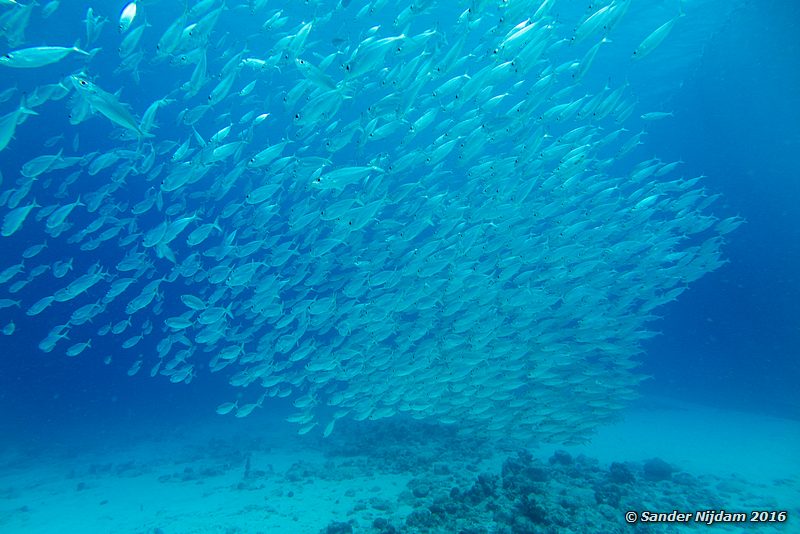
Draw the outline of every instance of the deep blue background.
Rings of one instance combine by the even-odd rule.
[[[675,121],[660,123],[648,137],[659,154],[673,154],[687,162],[686,166],[708,176],[705,182],[710,190],[724,194],[720,202],[728,211],[742,215],[748,222],[727,237],[725,252],[730,264],[696,282],[679,300],[662,310],[661,336],[648,343],[647,370],[656,376],[647,389],[674,396],[695,398],[712,403],[778,411],[800,417],[800,357],[800,196],[800,65],[800,47],[797,4],[777,1],[751,4],[735,12],[707,46],[701,61],[674,100]]]

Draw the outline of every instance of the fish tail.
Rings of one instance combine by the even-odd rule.
[[[344,100],[349,100],[353,99],[356,95],[356,90],[348,84],[348,80],[343,80],[338,83],[335,90],[339,93]]]
[[[137,125],[136,124],[136,129],[137,137],[138,137],[140,141],[144,139],[150,139],[155,137],[155,135],[146,130],[141,127],[141,124]]]
[[[75,52],[83,55],[90,56],[91,54],[81,48],[80,39],[77,39],[74,43],[72,49]]]
[[[23,105],[21,105],[19,109],[20,112],[27,115],[39,115],[39,113],[34,110],[27,107]]]
[[[192,124],[192,128],[195,139],[197,142],[201,147],[205,147],[207,143],[206,142],[195,128],[194,124]]]
[[[27,106],[27,96],[23,94],[19,106],[19,112],[28,115],[38,115],[38,112],[32,109]]]

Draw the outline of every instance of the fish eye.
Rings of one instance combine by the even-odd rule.
[[[89,84],[84,80],[80,80],[79,84],[80,83],[83,86],[85,86]]]

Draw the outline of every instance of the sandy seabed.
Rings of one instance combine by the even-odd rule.
[[[282,533],[411,532],[452,533],[625,532],[675,532],[707,528],[701,524],[639,524],[637,531],[623,522],[625,510],[658,512],[716,510],[747,512],[754,510],[789,512],[787,522],[715,525],[716,532],[800,532],[800,421],[689,405],[664,402],[628,412],[620,423],[600,429],[589,444],[570,447],[543,446],[522,451],[455,437],[449,429],[392,422],[345,428],[327,439],[295,436],[293,426],[270,427],[251,419],[146,432],[116,431],[96,440],[89,431],[37,448],[19,446],[6,439],[0,457],[0,530],[3,534],[100,533]]]

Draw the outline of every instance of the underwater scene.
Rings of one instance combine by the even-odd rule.
[[[800,4],[784,0],[148,0],[134,1],[0,0],[0,534],[243,534],[500,534],[728,532],[800,533]]]

